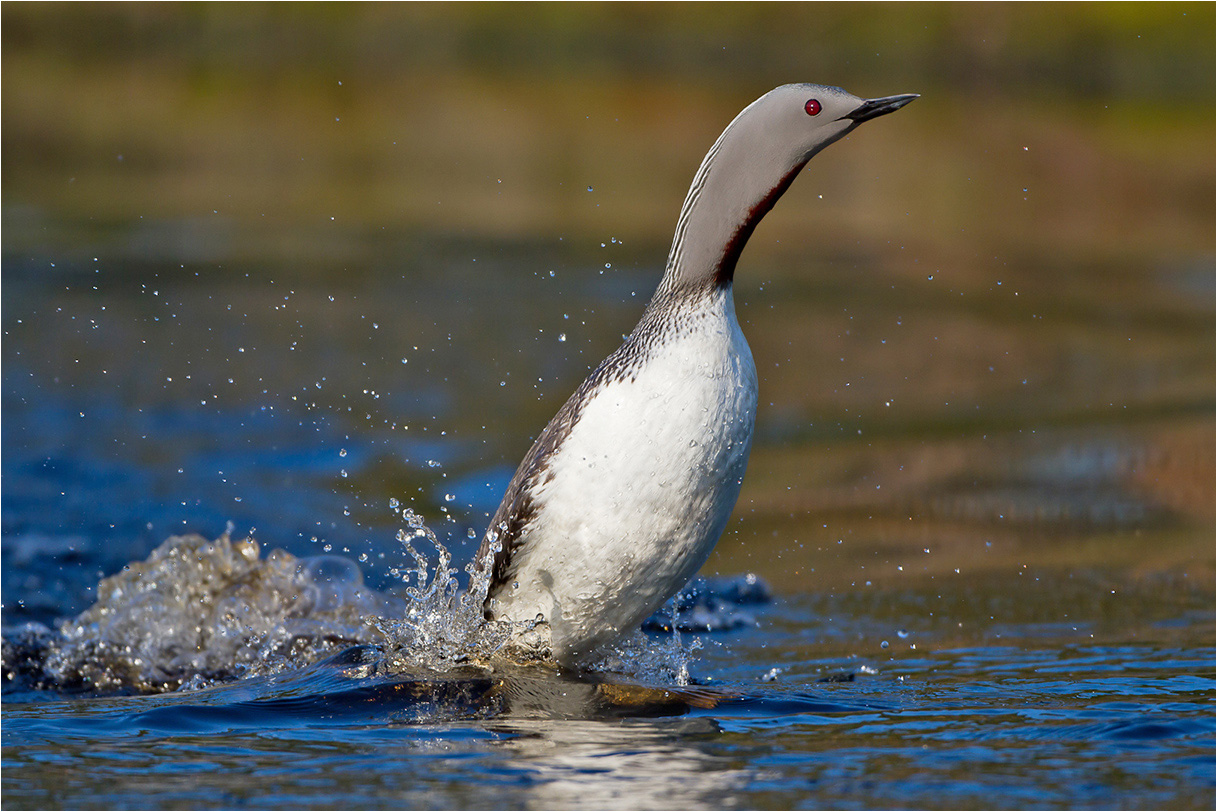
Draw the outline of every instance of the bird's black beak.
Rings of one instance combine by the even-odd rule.
[[[915,99],[919,98],[919,94],[904,94],[892,96],[866,100],[850,113],[841,118],[859,123],[893,112],[899,109]]]

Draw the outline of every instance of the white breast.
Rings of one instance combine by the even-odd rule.
[[[554,657],[567,663],[632,629],[677,590],[702,566],[725,526],[736,501],[749,454],[756,410],[757,380],[751,353],[735,318],[729,286],[703,298],[648,344],[645,360],[593,392],[580,408],[578,420],[547,462],[548,474],[531,492],[538,514],[518,547],[519,565],[511,584],[497,595],[496,617],[530,621],[540,614],[548,621]]]

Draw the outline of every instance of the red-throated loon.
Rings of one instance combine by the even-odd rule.
[[[521,621],[543,620],[517,645],[570,666],[635,629],[693,576],[709,556],[735,505],[748,459],[757,405],[757,377],[751,353],[735,316],[731,286],[736,263],[750,234],[812,156],[865,121],[898,110],[918,96],[910,94],[863,100],[835,87],[792,83],[770,91],[740,112],[710,149],[695,176],[683,205],[663,278],[633,332],[583,382],[538,437],[517,470],[481,544],[477,560],[483,563],[497,543],[485,609],[488,618]]]

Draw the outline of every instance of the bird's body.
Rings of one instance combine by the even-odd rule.
[[[496,544],[486,608],[487,617],[521,622],[540,620],[526,644],[571,665],[629,632],[687,582],[703,564],[723,530],[738,496],[750,450],[757,403],[757,376],[749,348],[735,317],[732,290],[734,266],[750,233],[814,153],[868,118],[897,109],[915,96],[864,101],[833,87],[789,84],[768,93],[739,114],[707,154],[685,200],[663,280],[632,334],[587,378],[538,437],[516,473],[482,543],[477,560],[485,561]]]
[[[633,629],[697,571],[724,528],[736,500],[748,458],[756,408],[756,374],[749,349],[735,319],[730,289],[710,290],[688,308],[657,307],[616,352],[606,360],[569,401],[531,455],[529,487],[510,494],[499,514],[527,519],[527,538],[496,577],[502,585],[495,593],[494,615],[519,619],[547,618],[552,647],[565,660],[575,659]],[[605,568],[590,562],[613,562]]]

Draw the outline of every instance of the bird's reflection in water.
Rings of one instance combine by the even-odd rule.
[[[386,662],[375,647],[355,647],[331,660],[333,666],[345,661],[344,675],[359,681],[353,692],[378,701],[398,723],[438,722],[459,719],[483,719],[487,729],[504,737],[498,744],[509,756],[508,767],[532,784],[532,805],[541,808],[682,808],[728,803],[733,791],[746,783],[748,772],[696,745],[718,735],[719,725],[709,716],[690,716],[691,711],[708,710],[737,696],[730,692],[702,687],[664,687],[634,683],[613,675],[564,673],[548,666],[497,665],[493,670],[475,667],[431,675],[388,673]]]
[[[532,806],[539,808],[681,808],[728,803],[733,792],[747,783],[749,772],[697,745],[721,732],[714,719],[688,713],[712,708],[735,694],[701,687],[661,687],[638,684],[599,674],[563,674],[544,666],[497,668],[492,678],[478,672],[410,682],[412,694],[430,704],[441,697],[467,703],[466,712],[487,719],[486,728],[505,737],[499,745],[511,756],[508,764],[531,782]]]
[[[490,728],[511,736],[502,745],[513,765],[534,781],[530,806],[541,808],[691,808],[729,806],[732,793],[748,783],[750,772],[698,745],[719,732],[714,720],[703,717],[615,720],[517,718],[511,717],[496,721]]]

